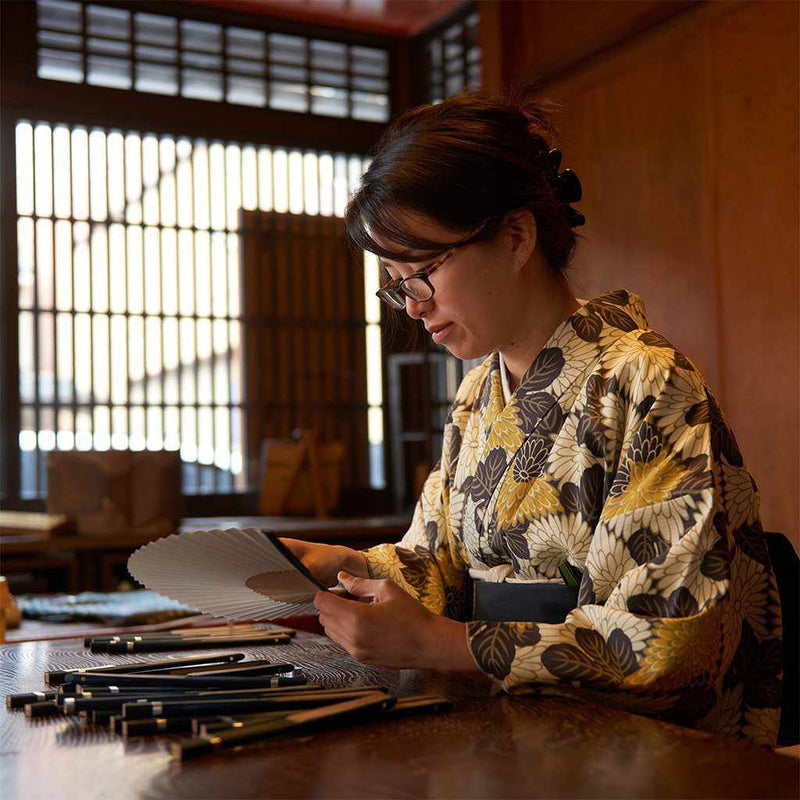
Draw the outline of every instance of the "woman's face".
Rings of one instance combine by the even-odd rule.
[[[406,311],[413,319],[421,319],[435,342],[444,346],[455,356],[462,359],[477,358],[508,345],[514,339],[514,325],[522,308],[520,259],[526,261],[535,241],[535,224],[528,211],[533,229],[533,243],[521,254],[518,249],[520,243],[506,225],[491,241],[474,243],[454,250],[453,254],[428,277],[435,290],[432,299],[420,302],[406,297]],[[425,216],[406,214],[405,218],[415,233],[426,239],[437,241],[457,241],[465,232],[448,230]],[[391,279],[408,277],[442,257],[437,256],[424,261],[404,263],[381,258],[381,263]],[[396,244],[374,237],[377,242],[388,249],[403,249]]]

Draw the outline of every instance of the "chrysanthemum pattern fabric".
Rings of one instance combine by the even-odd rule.
[[[712,393],[694,365],[646,323],[642,299],[621,289],[591,300],[557,328],[505,405],[497,352],[464,378],[445,426],[442,458],[426,481],[409,530],[398,545],[381,545],[365,551],[372,576],[392,579],[433,612],[467,621],[468,644],[478,666],[505,690],[555,692],[583,696],[692,727],[767,744],[775,743],[781,698],[781,619],[777,590],[759,520],[757,489]],[[511,564],[516,578],[558,578],[558,565],[565,560],[583,570],[578,605],[563,624],[469,621],[469,569]]]

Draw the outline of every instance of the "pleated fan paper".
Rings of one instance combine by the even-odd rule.
[[[273,534],[255,529],[216,529],[180,533],[156,540],[136,550],[128,559],[128,569],[133,578],[145,587],[202,612],[229,620],[263,620],[318,613],[312,601],[317,591],[325,589],[290,551]]]

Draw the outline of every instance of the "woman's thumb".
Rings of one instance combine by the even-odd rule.
[[[367,596],[374,596],[376,581],[355,576],[343,570],[336,575],[338,579],[351,595],[362,597]]]

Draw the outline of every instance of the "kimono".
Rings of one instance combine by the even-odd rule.
[[[409,530],[398,544],[383,544],[364,551],[371,576],[391,579],[431,611],[465,621],[468,646],[477,665],[502,691],[564,694],[588,698],[691,727],[769,745],[775,744],[780,712],[782,661],[780,604],[759,518],[757,489],[711,391],[694,365],[661,335],[648,328],[641,298],[619,289],[587,302],[557,327],[505,404],[497,351],[464,377],[445,425],[442,458],[427,479]],[[501,570],[521,581],[560,581],[558,566],[565,560],[582,571],[577,606],[561,624],[470,620],[470,570]]]

